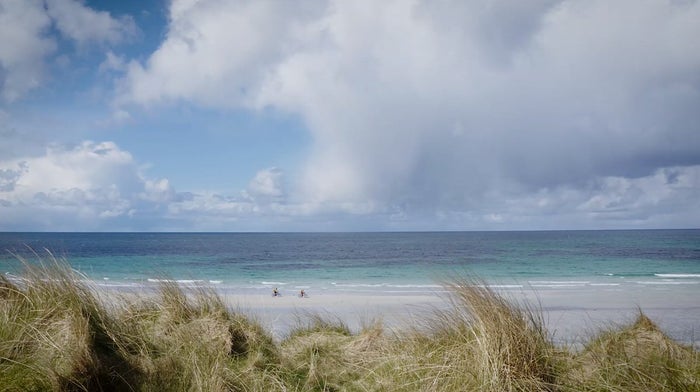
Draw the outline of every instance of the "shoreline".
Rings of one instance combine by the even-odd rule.
[[[553,342],[559,345],[576,345],[603,331],[630,324],[642,312],[659,325],[666,334],[678,343],[700,348],[700,306],[696,300],[700,295],[700,284],[674,284],[670,283],[642,285],[574,285],[574,281],[538,287],[529,282],[502,281],[495,283],[485,282],[487,286],[514,303],[540,313]],[[105,285],[105,281],[81,280],[99,293],[136,298],[153,296],[161,283],[175,283],[186,292],[203,288],[217,293],[230,309],[256,319],[277,339],[281,339],[308,315],[319,314],[341,322],[355,332],[374,321],[380,321],[386,329],[400,331],[427,320],[433,311],[449,308],[449,289],[438,284],[420,285],[425,289],[417,290],[408,289],[391,291],[364,289],[331,289],[307,290],[309,297],[300,299],[295,288],[283,289],[281,297],[272,297],[271,288],[239,288],[192,280],[185,281],[161,280],[151,282],[147,285]],[[19,277],[7,274],[12,280]]]

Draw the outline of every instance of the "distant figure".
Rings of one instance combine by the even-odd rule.
[[[306,296],[306,294],[304,289],[301,289],[300,292],[299,296],[302,298],[305,298]]]
[[[273,291],[273,297],[276,297],[281,296],[277,288],[274,288]]]

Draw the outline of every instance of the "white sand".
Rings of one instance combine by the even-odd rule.
[[[635,288],[627,287],[603,286],[596,290],[589,288],[536,289],[528,288],[509,290],[501,292],[508,298],[520,303],[529,303],[533,309],[541,309],[546,327],[552,338],[558,344],[579,345],[604,329],[615,328],[633,322],[640,309],[676,341],[700,347],[700,285],[654,286],[640,286]],[[233,311],[239,311],[255,318],[278,339],[282,338],[295,326],[303,322],[307,314],[319,314],[331,319],[340,319],[353,331],[359,331],[361,327],[375,321],[381,321],[386,328],[396,330],[420,325],[430,317],[432,310],[449,307],[445,291],[419,294],[407,293],[370,293],[371,292],[310,292],[308,298],[302,298],[287,292],[283,297],[245,293],[219,293]],[[120,295],[138,296],[155,294],[117,290]]]
[[[544,312],[546,326],[556,342],[576,344],[586,340],[603,329],[614,328],[633,322],[641,311],[655,322],[664,332],[676,340],[685,344],[692,344],[700,348],[700,285],[695,285],[668,287],[640,286],[633,289],[628,287],[623,290],[609,287],[594,291],[587,289],[551,290],[535,292],[523,292],[520,298],[527,298],[530,303],[539,303]]]
[[[617,290],[613,286],[595,291],[579,289],[548,290],[536,291],[529,289],[504,292],[508,297],[518,301],[527,301],[537,309],[542,309],[546,325],[555,342],[562,344],[579,344],[602,329],[633,322],[640,309],[653,320],[669,335],[680,342],[698,345],[700,340],[700,286],[689,287],[657,288],[641,287],[637,290]],[[304,320],[304,315],[309,313],[326,315],[330,318],[338,318],[355,331],[373,320],[381,320],[387,328],[398,329],[416,325],[427,318],[432,310],[449,306],[444,294],[387,294],[377,295],[358,293],[340,295],[336,292],[325,294],[311,294],[307,299],[291,295],[276,297],[269,295],[225,295],[224,298],[234,309],[255,317],[278,338],[282,338],[291,328]]]
[[[354,331],[359,330],[362,326],[375,321],[381,321],[387,328],[398,328],[408,325],[419,319],[424,319],[426,314],[436,307],[445,307],[445,301],[437,295],[381,295],[355,294],[339,295],[335,293],[330,295],[311,295],[305,298],[288,295],[280,297],[273,297],[269,295],[228,295],[224,296],[225,301],[234,309],[253,316],[257,319],[277,337],[282,337],[293,327],[304,320],[304,316],[310,314],[320,314],[332,319],[340,319]]]

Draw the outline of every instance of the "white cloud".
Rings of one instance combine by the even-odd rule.
[[[183,99],[196,101],[208,105],[231,107],[245,103],[258,90],[260,81],[273,65],[295,48],[289,46],[291,37],[300,33],[296,31],[318,13],[312,5],[316,1],[288,2],[256,1],[230,1],[208,0],[203,1],[173,0],[170,6],[170,23],[166,40],[150,57],[146,65],[135,62],[130,63],[128,76],[124,81],[125,96],[120,99],[146,104]]]
[[[22,174],[26,168],[26,164],[22,162],[17,164],[15,168],[0,169],[0,190],[5,192],[9,191],[13,191],[17,182]]]
[[[700,166],[674,167],[659,169],[647,176],[639,178],[610,177],[601,179],[588,199],[578,207],[581,211],[585,211],[593,218],[601,220],[610,220],[647,221],[654,217],[671,215],[684,220],[686,227],[693,227],[700,217]]]
[[[168,179],[152,179],[144,175],[132,155],[111,142],[84,142],[74,147],[52,146],[42,155],[0,162],[0,230],[278,230],[455,229],[599,228],[604,227],[632,228],[693,226],[700,218],[700,166],[662,168],[644,177],[632,178],[616,176],[594,178],[579,186],[563,185],[531,192],[526,189],[491,190],[487,198],[479,203],[479,210],[473,212],[451,208],[421,209],[409,204],[395,205],[373,201],[310,201],[290,199],[284,190],[282,170],[271,168],[258,171],[245,191],[232,195],[209,193],[175,192]]]
[[[248,185],[247,192],[250,195],[254,198],[271,199],[280,199],[285,195],[284,184],[284,175],[282,170],[278,168],[268,168],[257,172],[255,176]]]
[[[123,72],[127,70],[127,64],[125,59],[121,56],[115,54],[111,51],[108,51],[105,56],[105,60],[99,65],[98,70],[100,73],[113,72]]]
[[[145,178],[131,155],[111,142],[94,143],[86,141],[72,148],[57,145],[49,147],[44,155],[19,158],[0,162],[0,192],[1,208],[0,229],[9,230],[25,227],[36,229],[73,229],[96,228],[109,229],[111,224],[118,223],[118,227],[129,227],[128,218],[140,209],[153,209],[146,201],[165,203],[174,193],[165,179],[153,180]],[[110,218],[126,218],[121,223]]]
[[[74,41],[79,45],[84,45],[89,43],[108,44],[116,44],[136,34],[137,28],[132,18],[128,16],[116,19],[107,12],[103,11],[96,11],[75,0],[45,0],[47,13],[53,20],[56,27],[63,36]]]
[[[56,46],[54,41],[43,34],[52,22],[43,9],[43,2],[38,0],[4,0],[0,6],[0,69],[0,96],[4,101],[11,102],[22,96],[28,91],[38,86],[44,72],[44,58],[55,50]]]
[[[38,88],[46,77],[46,61],[57,51],[57,37],[52,34],[51,27],[55,27],[64,38],[82,46],[89,44],[107,45],[119,43],[133,36],[137,30],[133,20],[129,18],[116,19],[106,12],[96,11],[75,0],[3,0],[0,4],[0,65],[0,98],[6,102],[16,101],[33,89]],[[66,57],[60,57],[59,61],[66,62]]]
[[[286,199],[283,172],[276,168],[262,169],[254,176],[246,190],[230,195],[205,192],[176,192],[167,178],[154,179],[146,176],[133,156],[112,142],[99,142],[85,141],[75,146],[52,145],[41,155],[17,157],[0,161],[0,230],[254,230],[278,230],[286,220],[289,229],[299,229],[297,219],[316,221],[341,209],[352,213],[352,207],[332,207],[297,203]]]
[[[491,53],[484,53],[492,38],[471,24],[472,4],[440,12],[423,3],[424,8],[413,8],[405,2],[360,6],[373,11],[357,12],[357,3],[340,5],[328,18],[325,32],[334,44],[331,51],[323,47],[289,56],[267,80],[258,102],[302,113],[319,144],[308,171],[308,189],[329,198],[365,196],[388,200],[406,199],[415,203],[452,203],[456,209],[494,187],[527,185],[535,189],[597,176],[645,174],[659,166],[677,163],[685,154],[685,164],[697,163],[700,140],[696,124],[697,113],[687,109],[700,104],[697,75],[691,76],[687,70],[700,68],[698,42],[686,38],[700,33],[700,5],[680,7],[656,2],[614,3],[563,3],[538,14],[524,13],[535,27],[512,45],[500,44],[498,58],[509,58],[507,63],[494,65]],[[486,20],[479,24],[503,26],[503,20]],[[460,134],[452,132],[455,123],[463,125]]]
[[[150,180],[145,178],[144,183],[144,191],[140,195],[141,199],[159,203],[168,203],[176,199],[176,195],[174,189],[172,188],[168,179]]]
[[[683,193],[677,190],[666,196],[655,193],[660,184],[652,180],[642,187],[639,178],[653,178],[663,170],[693,170],[700,162],[700,42],[692,38],[700,35],[700,2],[636,1],[539,1],[514,4],[510,2],[344,1],[311,2],[291,8],[286,2],[174,1],[171,5],[169,32],[161,47],[144,63],[132,62],[121,86],[119,102],[145,105],[181,101],[216,107],[272,108],[300,115],[313,137],[314,147],[291,197],[309,210],[333,209],[368,214],[384,214],[410,220],[458,217],[463,224],[547,224],[515,206],[534,200],[544,204],[532,211],[558,211],[560,225],[594,217],[624,224],[606,207],[596,214],[593,207],[620,205],[640,213],[657,211],[654,196],[667,200]],[[590,187],[599,180],[605,184],[599,190]],[[582,201],[586,193],[596,194]]]

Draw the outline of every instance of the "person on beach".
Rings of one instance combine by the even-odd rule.
[[[301,289],[300,292],[299,297],[304,298],[306,298],[306,294],[304,289]]]
[[[274,288],[273,291],[273,297],[277,297],[281,295],[280,294],[277,288]]]

